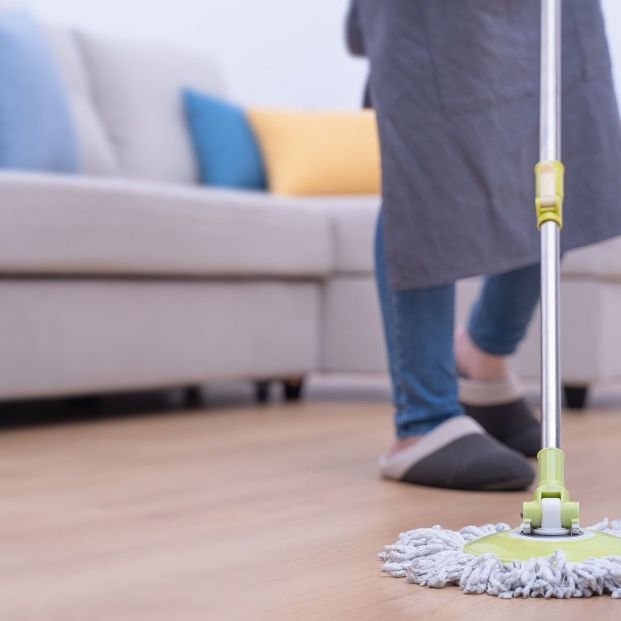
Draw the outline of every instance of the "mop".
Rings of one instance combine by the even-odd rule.
[[[537,223],[541,237],[541,276],[542,448],[538,454],[538,483],[531,500],[523,503],[521,525],[513,529],[503,523],[466,527],[458,531],[443,529],[439,525],[402,532],[395,543],[385,547],[379,556],[384,562],[382,571],[420,585],[437,588],[453,584],[467,593],[485,593],[503,598],[522,597],[567,598],[609,594],[613,598],[621,598],[621,520],[606,520],[589,527],[580,527],[579,503],[571,500],[564,482],[564,454],[560,447],[559,303],[560,230],[562,226],[563,179],[564,169],[560,159],[560,74],[561,0],[542,0],[541,23],[540,162],[535,166]]]

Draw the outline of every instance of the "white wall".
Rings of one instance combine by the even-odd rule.
[[[101,31],[113,32],[125,37],[164,40],[180,45],[204,49],[216,57],[224,70],[229,93],[244,104],[326,107],[359,107],[366,61],[350,58],[344,47],[343,24],[348,0],[166,0],[26,0],[22,3],[35,10],[38,14],[63,23],[77,24]]]
[[[230,94],[243,104],[308,106],[313,107],[358,107],[365,71],[365,61],[350,58],[345,51],[343,41],[343,20],[348,0],[21,0],[39,14],[62,23],[75,24],[132,38],[162,39],[175,44],[204,49],[218,58],[226,76]],[[618,91],[621,99],[621,0],[602,0],[606,17]]]

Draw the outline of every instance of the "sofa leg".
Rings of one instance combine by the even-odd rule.
[[[92,412],[98,410],[102,404],[102,398],[98,395],[82,395],[66,398],[64,401],[69,408],[74,409],[88,411]]]
[[[199,386],[189,386],[184,389],[183,397],[185,406],[189,408],[197,408],[202,407],[204,403],[202,391]]]
[[[283,380],[283,384],[284,394],[285,401],[292,402],[299,401],[302,396],[304,385],[303,377],[297,377],[295,378],[290,378]]]
[[[575,409],[579,410],[584,409],[588,393],[588,386],[573,385],[565,384],[563,386],[566,407],[570,409]]]
[[[269,401],[271,381],[255,381],[255,398],[258,404],[265,404]]]

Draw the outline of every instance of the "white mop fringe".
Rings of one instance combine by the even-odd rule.
[[[590,558],[580,562],[569,562],[559,550],[549,557],[532,558],[526,561],[501,562],[494,554],[473,555],[463,551],[465,543],[492,533],[510,529],[507,524],[499,523],[480,526],[468,526],[458,531],[447,530],[438,525],[402,532],[395,543],[385,546],[384,551],[378,555],[384,562],[381,570],[395,577],[405,577],[408,582],[434,588],[442,588],[450,584],[457,585],[465,593],[485,593],[503,598],[526,597],[561,598],[587,597],[609,593],[613,599],[621,598],[621,557]],[[621,537],[621,520],[606,519],[588,528],[609,533]]]

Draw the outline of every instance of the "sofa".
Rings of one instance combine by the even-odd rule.
[[[15,399],[195,385],[230,377],[260,382],[284,379],[297,397],[300,379],[311,373],[385,373],[385,356],[373,279],[372,241],[379,200],[376,196],[353,196],[286,198],[260,192],[210,188],[199,185],[197,168],[182,111],[179,91],[184,85],[221,95],[227,91],[214,60],[189,51],[117,40],[96,34],[46,25],[46,34],[63,77],[78,138],[82,174],[70,175],[0,171],[0,333],[3,348],[0,372],[0,399]],[[621,360],[616,356],[621,308],[621,243],[613,241],[568,255],[563,274],[563,374],[577,404],[588,385],[621,379]],[[526,379],[538,377],[537,331],[534,325],[514,364]],[[459,284],[458,315],[461,319],[479,284],[474,279]]]

